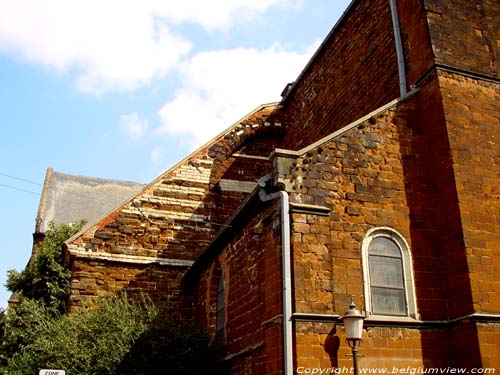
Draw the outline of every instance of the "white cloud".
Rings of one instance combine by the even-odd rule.
[[[191,48],[191,43],[171,30],[176,23],[193,22],[208,28],[225,28],[234,22],[238,22],[236,14],[262,12],[273,5],[297,0],[220,0],[210,1],[188,0],[84,0],[0,0],[0,51],[13,53],[32,62],[63,72],[76,72],[78,89],[91,93],[101,93],[108,90],[132,90],[168,73]]]
[[[128,115],[124,115],[120,116],[119,125],[124,132],[129,137],[133,139],[137,139],[141,138],[144,134],[148,127],[148,123],[146,120],[142,120],[137,113],[134,112]]]
[[[226,28],[230,26],[232,22],[236,22],[241,18],[251,18],[253,15],[264,12],[273,5],[285,5],[295,3],[302,0],[216,0],[210,1],[188,0],[173,0],[166,2],[163,0],[153,0],[157,12],[171,19],[176,22],[191,22],[202,25],[207,28],[214,29]]]
[[[180,71],[184,84],[176,93],[174,98],[163,106],[159,112],[162,124],[158,131],[165,134],[186,135],[187,142],[192,148],[201,145],[261,104],[280,100],[280,95],[287,83],[295,80],[313,53],[313,49],[303,54],[284,51],[277,44],[265,50],[249,49],[238,49],[199,53],[188,63],[182,66]]]

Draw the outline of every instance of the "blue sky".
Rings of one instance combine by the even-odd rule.
[[[0,306],[5,306],[9,295],[4,287],[7,269],[23,269],[30,256],[35,218],[46,169],[50,166],[57,172],[147,183],[201,145],[261,104],[279,100],[282,89],[297,76],[348,5],[349,0],[216,0],[212,1],[176,0],[0,0],[0,120],[2,133],[0,152]]]

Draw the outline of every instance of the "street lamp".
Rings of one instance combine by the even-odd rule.
[[[358,356],[358,347],[361,343],[362,339],[363,322],[365,318],[363,314],[357,309],[354,302],[354,298],[352,298],[351,303],[347,312],[340,318],[344,324],[345,332],[348,344],[352,351],[354,372],[354,375],[359,375],[357,360]]]

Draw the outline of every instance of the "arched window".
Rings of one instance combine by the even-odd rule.
[[[225,291],[224,274],[222,271],[219,276],[217,291],[216,310],[216,343],[223,343],[224,339],[225,315]]]
[[[369,315],[385,315],[417,318],[416,306],[411,256],[407,242],[399,233],[389,228],[377,228],[368,232],[364,240],[362,249],[365,298],[365,309]]]

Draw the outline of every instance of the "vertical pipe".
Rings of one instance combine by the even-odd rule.
[[[292,320],[292,296],[291,273],[291,262],[290,229],[289,206],[289,200],[288,193],[284,191],[279,191],[280,197],[282,240],[282,256],[283,278],[283,316],[284,336],[283,340],[284,346],[284,352],[285,356],[284,361],[284,375],[293,375],[293,369]]]
[[[397,8],[396,0],[390,0],[390,5],[393,27],[394,36],[395,40],[396,52],[398,67],[399,78],[400,96],[404,96],[407,92],[407,86],[405,72],[405,67],[403,47],[402,43],[400,27]]]
[[[264,189],[266,182],[269,178],[266,176],[259,180],[259,185],[261,188],[259,194],[261,201],[268,201],[279,198],[281,223],[282,253],[282,275],[283,289],[282,293],[283,297],[283,335],[284,375],[294,375],[293,361],[292,306],[291,257],[290,234],[289,201],[288,193],[285,191],[279,191],[271,194],[267,194]]]

